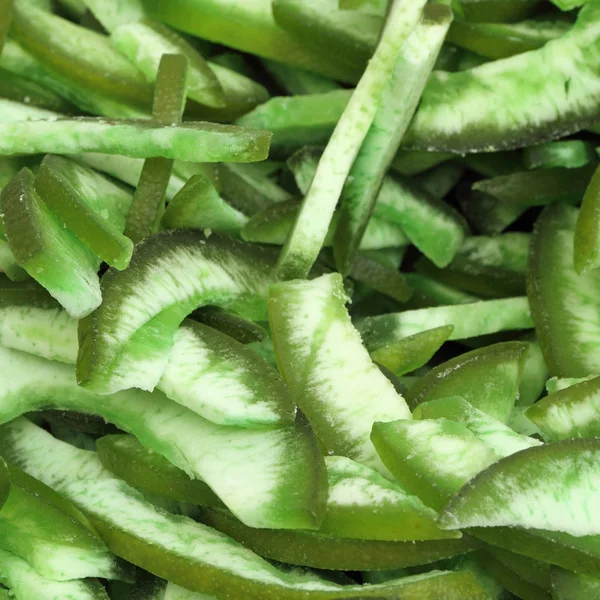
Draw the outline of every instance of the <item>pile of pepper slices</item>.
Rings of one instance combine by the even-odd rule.
[[[0,600],[309,600],[381,598],[404,600],[600,600],[600,171],[597,150],[600,127],[600,0],[183,0],[0,0]]]

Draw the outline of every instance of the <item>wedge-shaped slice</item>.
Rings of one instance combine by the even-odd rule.
[[[116,558],[99,538],[59,509],[47,502],[45,498],[35,491],[22,487],[14,476],[7,501],[0,511],[0,548],[23,558],[41,575],[57,581],[64,581],[89,577],[118,578],[124,574]]]
[[[552,570],[552,591],[554,600],[569,600],[579,598],[590,600],[600,600],[600,579],[594,578],[555,567]]]
[[[519,391],[519,381],[528,344],[520,342],[506,342],[477,349],[459,356],[432,369],[413,386],[407,394],[407,400],[411,406],[415,407],[424,402],[452,396],[460,396],[476,408],[504,423],[508,423]]]
[[[168,229],[179,228],[192,228],[204,230],[209,229],[215,233],[236,234],[241,230],[248,220],[244,214],[228,204],[219,194],[208,177],[202,174],[197,174],[188,180],[181,190],[175,195],[169,203],[162,219],[163,226]]]
[[[576,208],[560,204],[554,204],[547,208],[538,219],[534,228],[529,267],[528,294],[539,340],[551,375],[561,377],[582,377],[600,373],[600,354],[597,349],[600,338],[600,312],[597,298],[600,291],[600,271],[593,269],[578,276],[573,264],[573,246],[578,213]]]
[[[596,439],[572,440],[530,448],[512,455],[493,465],[469,483],[448,503],[440,517],[441,525],[449,529],[468,527],[492,527],[509,526],[568,533],[575,536],[599,535],[600,531],[600,522],[592,508],[600,497],[600,476],[598,468],[600,456],[600,441]]]
[[[526,416],[539,427],[547,441],[556,441],[579,437],[584,438],[600,436],[600,377],[595,377],[550,394],[536,403],[527,410]]]
[[[433,400],[422,403],[414,410],[414,417],[421,419],[447,419],[463,423],[471,432],[491,449],[501,458],[527,448],[541,445],[541,441],[517,433],[500,421],[478,409],[461,397],[450,397]]]
[[[89,318],[79,324],[80,347],[77,368],[78,382],[85,387],[101,393],[109,393],[132,387],[152,390],[158,382],[166,366],[174,335],[184,317],[202,305],[217,305],[254,320],[266,320],[267,304],[266,299],[275,254],[263,248],[213,236],[208,239],[199,231],[176,230],[150,237],[136,248],[128,269],[122,272],[109,270],[102,279],[103,303]]]
[[[443,306],[385,314],[367,318],[359,326],[366,345],[371,351],[411,335],[442,325],[455,325],[449,340],[457,340],[505,331],[528,329],[533,328],[527,297],[516,297],[506,299],[481,301],[447,306]]]
[[[295,409],[290,392],[277,372],[259,356],[230,337],[211,328],[187,319],[175,334],[173,347],[165,370],[157,387],[173,400],[217,424],[248,427],[294,423]]]
[[[600,4],[597,0],[591,0],[581,10],[577,23],[562,37],[552,41],[539,49],[456,73],[438,72],[428,82],[418,111],[406,138],[406,146],[418,149],[450,151],[462,153],[517,148],[564,136],[596,123],[599,117],[598,106],[600,87],[598,68],[600,61],[598,19]],[[514,104],[515,89],[519,89],[521,102]]]
[[[473,477],[498,459],[497,455],[481,441],[462,423],[442,419],[415,421],[401,420],[389,423],[374,423],[371,438],[382,460],[404,489],[420,498],[425,504],[439,510],[454,493]]]
[[[113,434],[99,439],[96,443],[98,456],[103,465],[118,477],[142,492],[162,496],[171,500],[198,505],[222,506],[222,503],[206,483],[199,479],[192,479],[183,471],[171,463],[162,456],[144,447],[134,436],[121,434]],[[0,455],[2,450],[0,445]]]
[[[66,581],[61,582],[48,579],[40,575],[23,559],[7,551],[0,549],[0,583],[6,584],[10,590],[11,598],[18,600],[76,600],[109,600],[109,597],[101,583],[94,579]]]
[[[22,267],[57,299],[74,318],[81,318],[93,311],[101,302],[102,298],[97,274],[98,260],[60,221],[50,210],[35,190],[33,174],[25,168],[1,191],[0,200],[5,231],[11,249],[18,263]]]
[[[326,502],[326,476],[323,458],[312,431],[301,421],[280,428],[250,429],[215,425],[182,406],[170,401],[160,393],[150,394],[135,390],[107,396],[98,396],[76,384],[74,369],[70,366],[24,354],[17,351],[0,348],[0,363],[3,374],[0,395],[0,423],[4,423],[26,412],[43,409],[62,409],[97,415],[133,434],[148,448],[162,455],[193,478],[203,479],[232,511],[249,526],[263,527],[318,528]]]
[[[47,292],[44,288],[30,282],[0,285],[0,345],[30,353],[52,360],[70,363],[75,361],[77,353],[77,321],[69,316]]]
[[[70,231],[95,254],[109,264],[121,269],[128,265],[133,249],[133,242],[123,234],[125,220],[131,204],[131,195],[121,187],[114,184],[98,173],[64,157],[49,155],[43,161],[35,182],[35,188],[46,204]]]
[[[371,427],[375,421],[390,421],[400,418],[410,418],[410,412],[404,400],[372,361],[351,321],[345,306],[347,299],[340,274],[329,274],[310,281],[297,280],[273,285],[269,293],[269,313],[278,365],[300,408],[307,416],[320,440],[329,452],[350,458],[386,473],[369,438]]]

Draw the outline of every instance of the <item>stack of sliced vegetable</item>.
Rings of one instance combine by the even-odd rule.
[[[0,600],[384,600],[600,600],[600,44],[600,0],[238,0],[0,0]]]

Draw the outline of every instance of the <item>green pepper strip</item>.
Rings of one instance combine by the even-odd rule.
[[[165,196],[173,167],[173,159],[158,157],[146,159],[133,198],[125,229],[125,235],[137,243],[148,235],[157,230],[164,211]],[[173,126],[181,122],[187,88],[187,60],[185,56],[164,54],[161,59],[155,86],[155,92],[152,117],[163,126]]]
[[[575,230],[574,247],[574,264],[576,272],[581,274],[591,269],[596,269],[600,264],[600,166],[595,172],[585,192],[579,213]]]
[[[11,478],[10,473],[6,464],[4,460],[0,459],[0,509],[2,508],[9,496],[11,485]]]
[[[420,97],[446,34],[452,18],[450,10],[442,5],[433,5],[426,8],[422,21],[408,38],[401,50],[388,82],[382,93],[382,98],[372,123],[355,159],[342,192],[340,216],[334,239],[334,255],[339,272],[346,276],[351,268],[369,219],[373,211],[384,177],[414,114]]]
[[[549,142],[524,149],[524,165],[529,169],[562,167],[575,169],[591,163],[597,164],[598,158],[595,149],[595,144],[580,140],[561,140],[559,141]]]

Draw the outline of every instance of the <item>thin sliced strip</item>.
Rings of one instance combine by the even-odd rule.
[[[243,162],[261,161],[267,158],[270,136],[268,132],[251,130],[229,125],[220,125],[215,123],[187,122],[177,127],[165,126],[151,120],[133,120],[109,121],[105,119],[83,118],[47,120],[48,111],[31,108],[27,109],[40,115],[36,118],[44,120],[0,122],[0,155],[53,153],[62,154],[76,154],[90,152],[117,154],[137,158],[163,157],[192,162],[218,162],[222,161]]]
[[[252,427],[293,423],[295,416],[295,408],[289,396],[289,391],[276,371],[256,354],[228,336],[192,320],[186,320],[175,334],[174,342],[166,368],[157,386],[168,397],[213,422],[222,425]]]
[[[107,593],[99,581],[95,580],[77,580],[60,582],[45,578],[38,574],[27,562],[13,554],[0,549],[0,583],[4,583],[9,586],[11,595],[17,600],[30,600],[34,598],[38,600],[109,600]]]
[[[387,84],[383,90],[378,109],[351,168],[340,199],[341,208],[334,241],[334,254],[339,272],[347,276],[356,255],[370,216],[373,211],[385,174],[391,163],[417,107],[419,100],[449,27],[452,16],[450,9],[436,5],[425,8],[422,21],[418,24],[401,49]]]
[[[396,266],[388,267],[369,257],[361,254],[355,258],[350,269],[349,276],[356,281],[366,285],[375,290],[400,302],[406,302],[412,294],[412,291],[408,285],[404,277]]]
[[[585,192],[579,213],[575,230],[573,257],[576,273],[582,274],[589,270],[594,269],[600,266],[600,167],[598,167]]]
[[[595,377],[554,392],[543,398],[528,409],[525,415],[539,427],[547,441],[557,441],[577,438],[600,437],[600,378]]]
[[[3,507],[9,497],[12,485],[10,473],[6,464],[4,460],[0,459],[0,509]]]
[[[125,228],[125,234],[136,243],[158,230],[165,206],[165,195],[172,174],[173,160],[160,157],[146,159],[134,193]],[[173,126],[181,122],[186,100],[188,69],[187,57],[177,54],[164,54],[160,60],[155,85],[152,116],[160,125]]]
[[[19,265],[54,296],[73,318],[82,318],[100,305],[102,299],[97,272],[99,261],[70,231],[64,227],[43,201],[35,190],[33,174],[25,167],[0,194],[0,204],[3,214],[3,223],[10,247]]]
[[[35,182],[35,189],[54,213],[75,236],[102,260],[120,269],[124,268],[128,265],[133,249],[133,242],[123,235],[125,220],[131,201],[131,195],[99,174],[63,157],[48,155],[43,160]]]
[[[372,424],[378,420],[389,421],[401,418],[410,418],[410,412],[404,400],[371,360],[345,308],[346,296],[341,275],[329,274],[310,281],[297,280],[273,285],[269,292],[269,315],[278,365],[300,408],[310,421],[317,436],[329,452],[350,458],[386,473],[369,439]]]
[[[135,435],[146,447],[162,455],[189,475],[203,479],[235,514],[250,526],[265,527],[316,528],[320,522],[325,505],[326,484],[323,458],[312,431],[300,420],[283,428],[253,429],[219,426],[205,420],[191,411],[169,400],[160,393],[150,394],[135,389],[110,396],[98,396],[77,385],[72,367],[0,347],[2,370],[11,376],[2,378],[3,389],[0,399],[0,422],[6,422],[26,412],[45,409],[61,409],[96,415]]]
[[[527,349],[527,344],[522,342],[505,342],[476,349],[458,356],[435,367],[422,377],[409,391],[406,396],[411,407],[416,407],[422,403],[451,396],[460,396],[476,408],[505,424],[509,421],[511,413],[518,395],[520,378]]]
[[[131,387],[153,390],[166,366],[174,335],[183,319],[196,308],[206,305],[216,305],[254,320],[267,320],[266,296],[274,263],[274,253],[262,247],[215,236],[208,239],[200,232],[192,230],[176,230],[152,236],[137,246],[127,270],[120,272],[109,270],[102,279],[103,304],[79,326],[80,346],[77,370],[79,384],[100,393],[109,393]]]
[[[500,527],[507,526],[567,533],[574,536],[599,535],[600,527],[596,512],[592,510],[600,494],[600,478],[598,474],[600,443],[598,439],[572,440],[530,448],[503,459],[490,467],[470,482],[448,503],[440,517],[440,526],[450,529],[469,527]]]
[[[359,326],[363,339],[369,350],[374,350],[425,330],[444,325],[454,325],[454,330],[448,339],[453,340],[465,339],[498,332],[533,328],[527,298],[523,297],[490,300],[447,306],[442,306],[381,315],[366,318]]]
[[[575,233],[578,214],[575,208],[559,204],[555,204],[545,209],[534,226],[528,276],[528,295],[536,330],[550,375],[561,377],[583,377],[600,373],[600,356],[597,345],[600,338],[600,313],[597,300],[600,287],[600,271],[593,269],[579,275],[575,271],[573,258]]]
[[[340,119],[320,161],[315,176],[278,261],[277,274],[284,279],[306,276],[323,245],[335,207],[340,196],[346,178],[375,117],[380,98],[389,78],[401,47],[420,17],[423,4],[422,0],[411,0],[408,6],[394,0],[376,51]]]
[[[245,345],[257,342],[261,342],[269,338],[269,334],[265,328],[261,325],[227,311],[214,307],[204,307],[193,312],[189,317],[192,319],[219,331]]]
[[[597,163],[598,159],[595,149],[595,145],[591,142],[580,140],[559,140],[525,148],[523,152],[524,164],[528,169],[561,167],[575,169],[582,167],[590,163]]]
[[[297,95],[320,93],[324,93],[340,89],[340,84],[330,79],[315,73],[268,59],[263,59],[261,62],[267,71],[286,92],[291,95]]]
[[[589,0],[582,9],[575,25],[561,38],[548,42],[543,48],[456,73],[439,72],[429,79],[418,111],[406,138],[407,147],[426,150],[448,151],[460,153],[518,148],[574,133],[597,122],[599,118],[600,79],[598,72],[600,53],[598,18],[600,3],[596,0]],[[517,104],[513,100],[517,88],[522,101]]]

